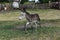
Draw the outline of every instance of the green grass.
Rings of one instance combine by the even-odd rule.
[[[55,27],[41,27],[43,28],[39,28],[37,32],[32,32],[32,28],[30,31],[29,29],[27,34],[25,34],[25,31],[21,30],[12,30],[6,29],[0,30],[0,40],[37,40],[37,39],[41,40],[39,39],[44,40],[56,40],[56,39],[60,38],[60,30],[59,32],[60,28],[58,27],[53,28]],[[60,39],[59,39],[59,40],[60,40]]]
[[[16,27],[20,26],[21,27],[21,25],[24,25],[26,23],[26,20],[24,19],[23,20],[18,20],[18,18],[20,14],[19,13],[21,12],[19,10],[15,10],[15,11],[9,11],[7,12],[5,11],[5,12],[0,12],[0,40],[60,40],[60,14],[59,13],[60,13],[60,11],[59,10],[54,10],[54,9],[41,9],[41,10],[37,9],[36,10],[35,9],[33,11],[31,9],[28,9],[28,12],[30,12],[30,13],[38,13],[41,19],[41,23],[42,25],[44,24],[45,26],[43,26],[41,28],[38,28],[38,31],[37,32],[34,31],[34,32],[32,31],[33,29],[30,28],[28,30],[27,35],[23,29],[20,29],[20,28],[17,29]],[[45,23],[47,23],[46,25]],[[50,24],[50,25],[49,24]],[[49,25],[49,26],[48,25]],[[59,26],[58,26],[59,25]]]
[[[52,19],[50,20],[55,19],[60,19],[60,10],[48,9],[31,9],[33,10],[30,9],[26,10],[30,13],[34,13],[32,14],[36,13],[39,14],[40,18],[43,19],[49,20]],[[0,12],[0,20],[5,20],[3,21],[8,20],[18,20],[18,18],[20,14],[21,11],[20,10],[16,10],[14,11],[2,12]]]
[[[16,29],[16,26],[19,25],[23,25],[27,22],[23,21],[22,22],[18,21],[1,21],[0,24],[0,40],[38,40],[36,39],[43,40],[57,40],[55,39],[60,40],[59,37],[60,39],[60,27],[55,27],[51,26],[53,27],[48,26],[50,27],[45,27],[45,26],[40,28],[39,27],[37,32],[33,31],[35,32],[31,31],[34,29],[28,29],[27,35],[23,29]],[[55,20],[53,21],[49,20],[51,21],[47,20],[43,20],[40,22],[44,23],[49,22],[53,22],[51,23],[55,22]],[[59,22],[59,20],[56,20],[56,22]],[[14,30],[14,28],[15,28],[15,29]]]

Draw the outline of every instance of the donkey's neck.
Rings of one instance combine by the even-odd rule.
[[[26,15],[27,15],[31,14],[26,11],[24,11]]]

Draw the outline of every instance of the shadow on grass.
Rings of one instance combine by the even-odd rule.
[[[21,29],[26,24],[26,21],[0,21],[0,31],[1,29]],[[41,20],[40,22],[41,22],[42,25],[46,23],[52,23],[52,26],[53,24],[55,25],[58,24],[58,22],[60,22],[60,19],[56,19],[56,20]],[[47,26],[48,24],[46,24]],[[22,27],[20,28],[20,27]],[[55,23],[55,24],[54,23]],[[18,28],[17,28],[18,27]]]

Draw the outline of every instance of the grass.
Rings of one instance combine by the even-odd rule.
[[[41,27],[43,28],[39,28],[37,32],[32,32],[32,30],[28,30],[28,32],[29,33],[25,34],[25,31],[21,30],[16,29],[18,30],[6,29],[0,30],[0,40],[38,40],[36,39],[41,40],[54,40],[58,39],[59,40],[60,36],[60,28],[58,27],[53,28],[55,27]]]
[[[36,13],[39,14],[40,18],[43,19],[49,20],[52,19],[60,19],[60,15],[59,17],[60,14],[60,11],[59,10],[49,9],[40,9],[42,10],[36,9],[37,10],[33,9],[34,10],[33,12],[30,8],[29,10],[26,10],[30,13],[34,13],[32,14]],[[0,20],[5,20],[3,21],[8,20],[18,20],[19,14],[20,16],[20,11],[18,10],[19,11],[16,10],[14,11],[2,12],[0,12]],[[38,12],[37,13],[37,11],[38,11]]]
[[[23,29],[17,29],[16,27],[19,25],[21,27],[20,25],[24,25],[26,22],[26,20],[25,19],[21,20],[18,20],[19,14],[20,16],[20,11],[19,10],[11,11],[5,12],[7,11],[3,12],[0,12],[0,40],[60,40],[60,17],[59,19],[60,15],[59,17],[60,13],[59,15],[60,11],[59,10],[49,9],[40,9],[42,10],[37,9],[32,11],[31,9],[28,9],[28,12],[33,13],[38,13],[41,19],[42,26],[44,23],[44,25],[49,25],[48,26],[44,26],[40,28],[39,27],[37,32],[34,31],[33,33],[32,29],[28,29],[28,31],[26,35],[25,32]],[[50,25],[48,24],[51,23],[50,24],[52,25]],[[45,24],[46,22],[47,24]],[[58,26],[59,24],[59,28]],[[56,26],[53,26],[54,25]]]

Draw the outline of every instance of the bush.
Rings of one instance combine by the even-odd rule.
[[[28,0],[21,0],[21,4],[25,4],[23,3],[28,2]]]
[[[34,2],[26,2],[23,4],[34,4]]]
[[[48,0],[38,0],[42,3],[48,3],[50,1]]]
[[[0,0],[0,3],[7,2],[9,2],[9,0]]]

